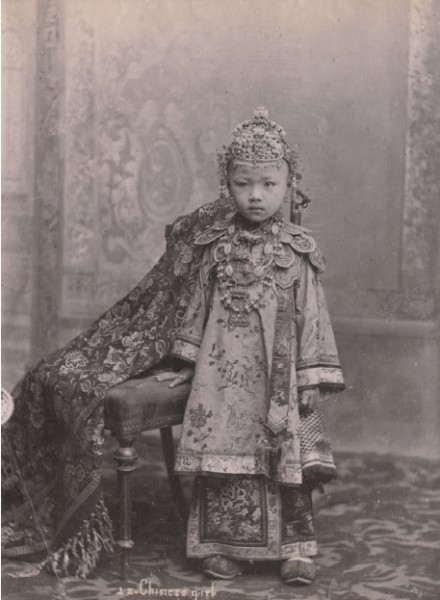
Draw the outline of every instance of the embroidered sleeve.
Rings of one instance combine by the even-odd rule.
[[[296,318],[298,345],[297,372],[298,390],[319,387],[322,392],[329,392],[342,391],[345,387],[328,310],[322,286],[317,271],[312,265],[308,258],[304,256],[301,260],[301,273],[298,286],[296,290]]]
[[[197,358],[203,335],[206,313],[206,308],[205,287],[202,282],[203,274],[203,269],[201,269],[196,281],[194,291],[189,302],[182,324],[176,335],[171,351],[171,356],[178,357],[190,362],[195,363]]]

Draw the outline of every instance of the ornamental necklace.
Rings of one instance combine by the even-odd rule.
[[[251,311],[264,307],[263,297],[269,288],[275,289],[273,272],[274,260],[282,254],[282,245],[280,239],[281,229],[283,218],[278,213],[270,220],[254,230],[247,229],[240,225],[239,219],[228,227],[226,231],[221,237],[214,251],[214,259],[217,264],[217,277],[221,301],[230,313],[229,321],[231,325],[242,326],[249,326],[249,315]]]

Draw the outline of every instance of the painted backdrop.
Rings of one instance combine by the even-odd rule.
[[[439,5],[435,0],[314,0],[48,0],[4,0],[3,21],[4,132],[3,137],[3,381],[10,386],[32,362],[69,339],[124,294],[149,270],[163,250],[164,225],[217,195],[215,149],[228,142],[233,125],[250,116],[255,105],[267,105],[271,117],[284,126],[292,143],[298,144],[303,170],[303,188],[314,199],[302,222],[312,229],[329,261],[325,282],[349,390],[327,408],[336,446],[435,455],[439,424],[439,121],[440,92],[438,31]]]

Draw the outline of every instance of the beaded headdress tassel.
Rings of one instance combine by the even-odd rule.
[[[259,107],[254,110],[254,116],[252,120],[246,120],[235,127],[233,131],[233,140],[229,147],[225,147],[217,154],[220,183],[220,196],[225,199],[228,195],[227,184],[228,168],[231,164],[235,166],[242,164],[251,164],[257,166],[278,163],[285,159],[289,167],[289,184],[291,200],[291,217],[293,222],[298,222],[302,211],[310,201],[297,187],[300,176],[297,169],[297,153],[289,147],[286,141],[286,133],[280,125],[268,119],[268,111],[263,107]]]

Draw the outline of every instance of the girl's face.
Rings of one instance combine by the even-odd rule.
[[[243,164],[230,167],[229,172],[228,184],[230,193],[234,200],[238,212],[245,218],[254,223],[260,223],[274,215],[281,206],[288,190],[288,182],[289,168],[284,159],[281,163],[258,166]]]

